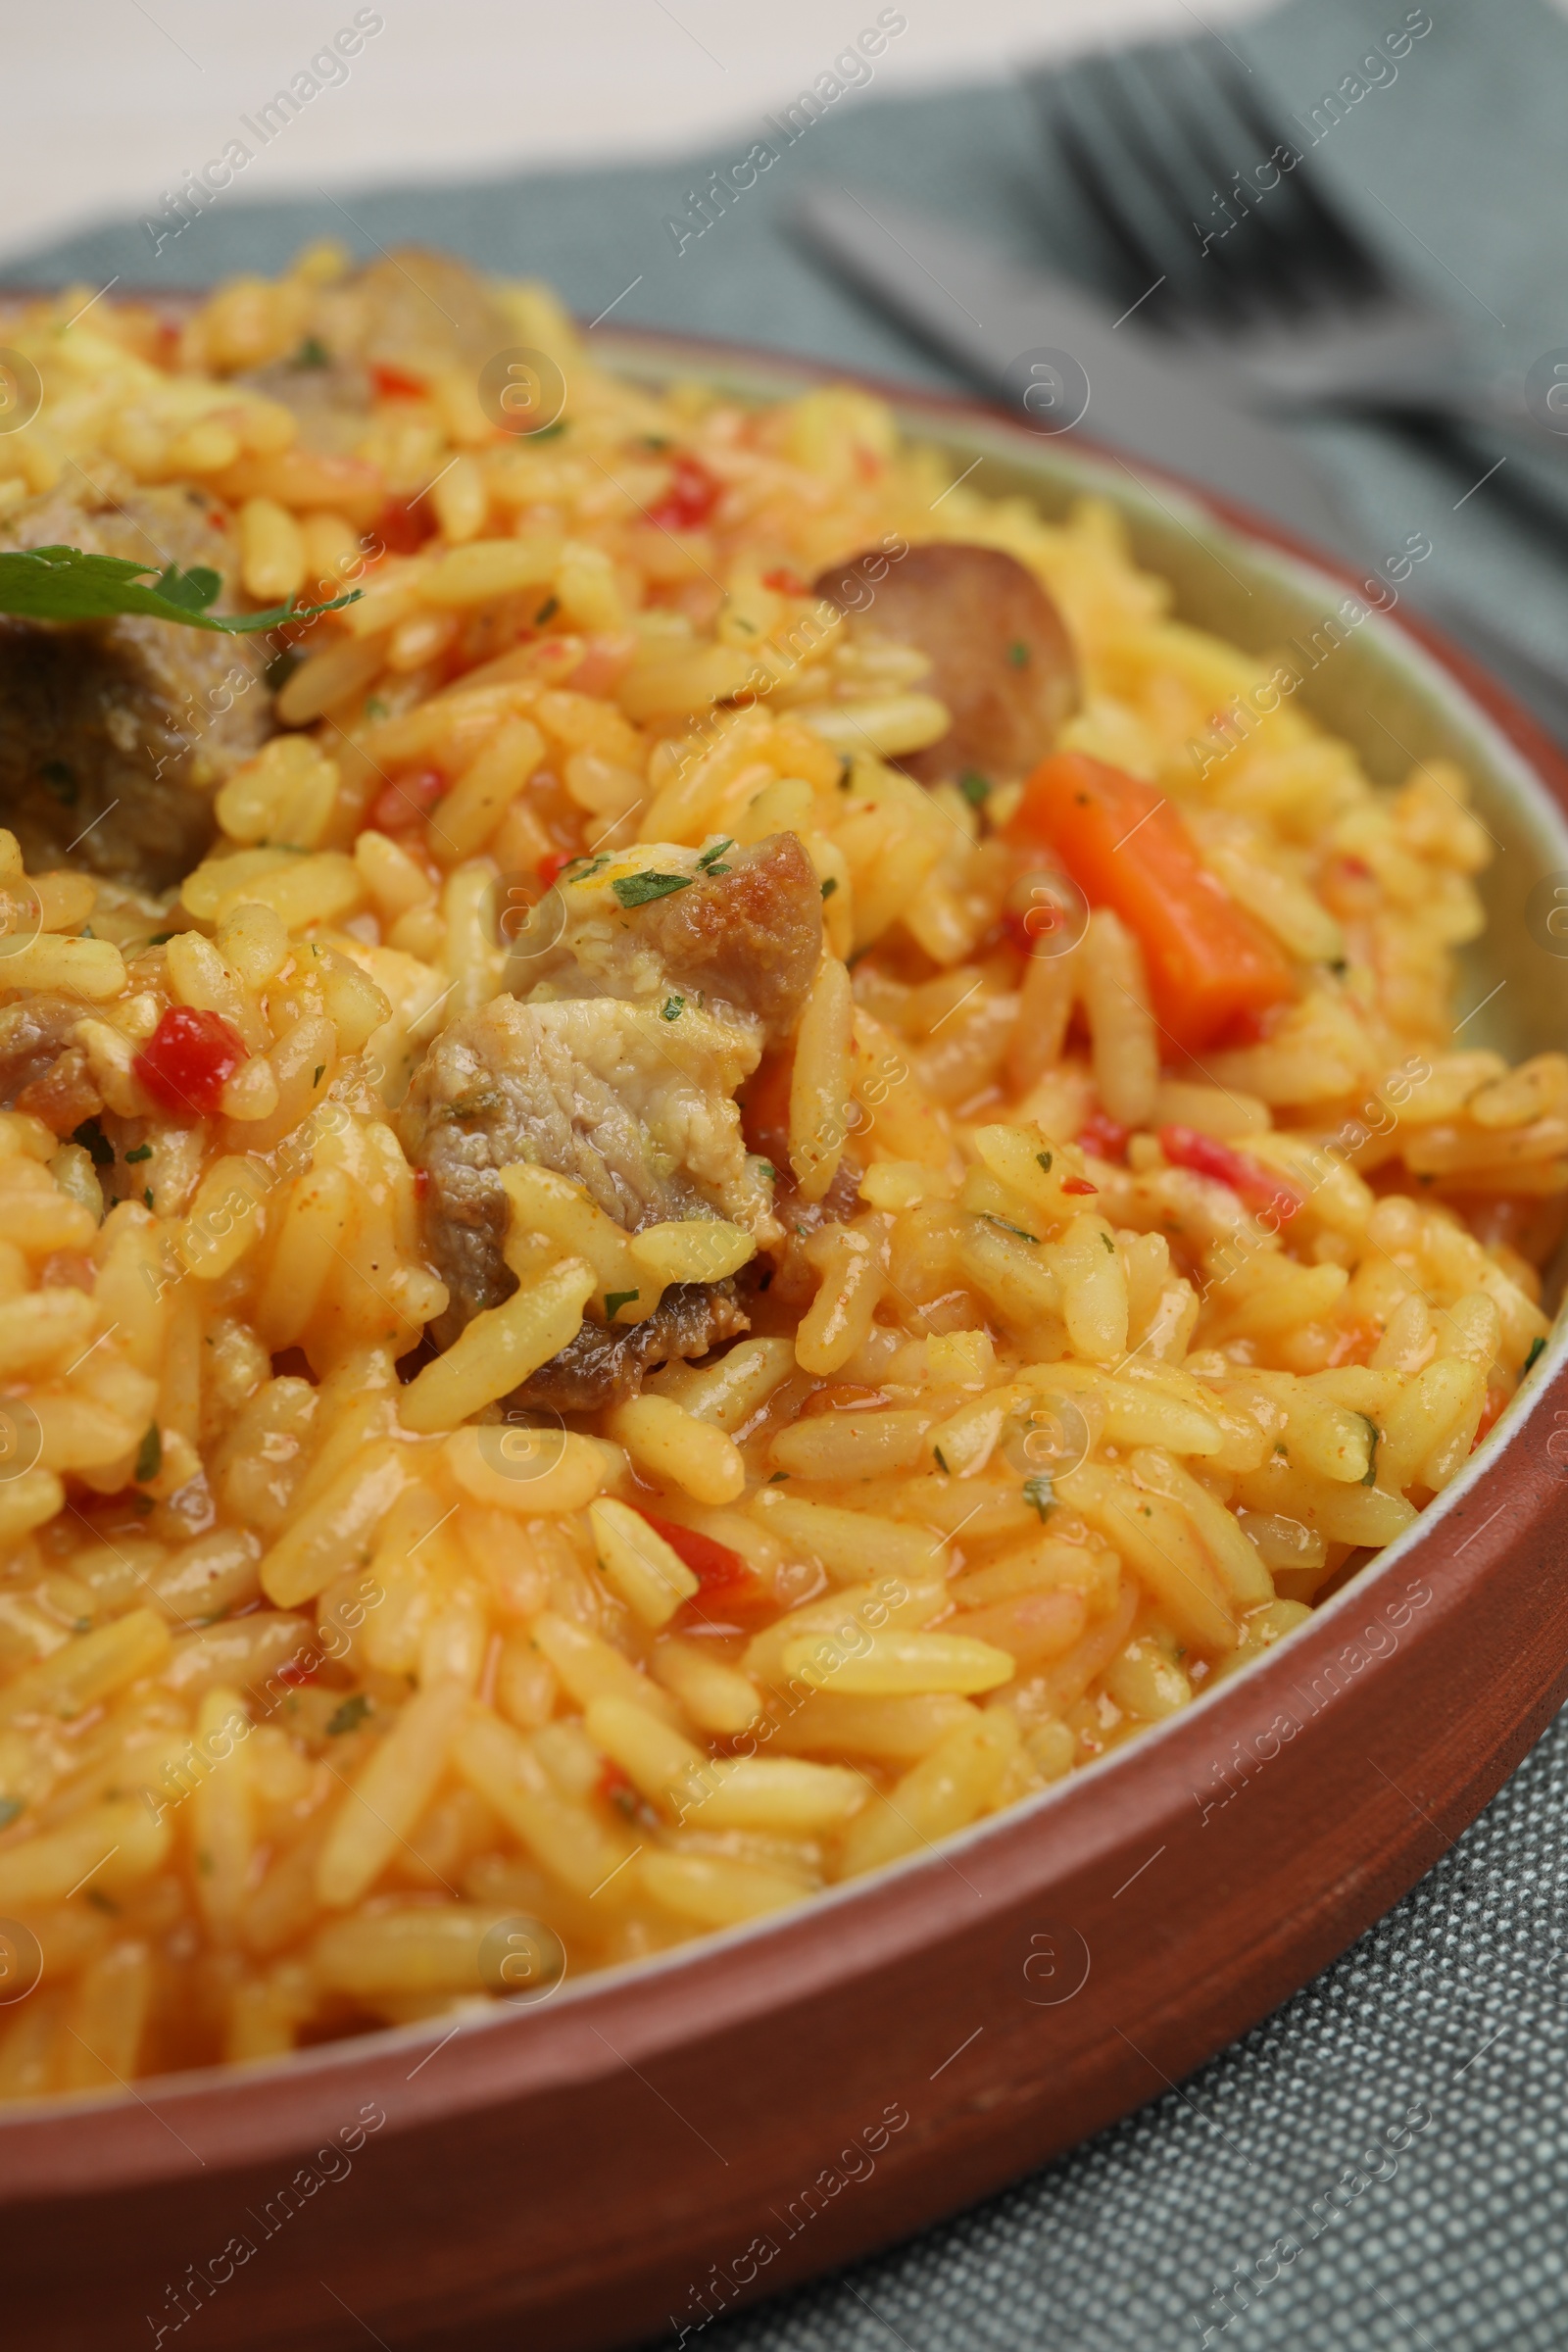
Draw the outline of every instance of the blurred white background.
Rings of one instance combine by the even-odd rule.
[[[882,0],[384,0],[371,12],[348,0],[0,0],[7,130],[0,144],[0,252],[14,252],[109,215],[145,214],[187,172],[213,157],[346,25],[383,19],[337,85],[323,88],[237,178],[230,203],[327,188],[645,157],[697,147],[791,99],[878,16]],[[1201,15],[1183,0],[905,0],[906,24],[852,102],[1005,74],[1014,61],[1161,30],[1185,34],[1255,14],[1259,0],[1203,0]]]

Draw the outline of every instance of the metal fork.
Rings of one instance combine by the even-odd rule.
[[[1426,414],[1524,434],[1533,450],[1565,455],[1565,443],[1530,416],[1521,386],[1470,374],[1453,325],[1393,280],[1380,258],[1325,192],[1308,157],[1315,136],[1274,121],[1221,43],[1194,40],[1080,60],[1063,71],[1036,71],[1023,77],[1047,142],[1093,231],[1101,262],[1126,305],[1150,324],[1220,351],[1263,406],[1349,406]]]

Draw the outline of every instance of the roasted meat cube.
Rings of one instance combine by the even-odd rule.
[[[17,835],[28,867],[36,871],[65,859],[142,889],[162,891],[198,864],[214,835],[213,799],[219,784],[258,748],[270,730],[271,699],[263,674],[267,652],[254,641],[134,615],[104,622],[66,625],[0,618],[0,820]],[[0,547],[67,546],[156,564],[206,565],[224,580],[218,607],[225,609],[236,558],[227,511],[195,489],[158,488],[131,491],[116,505],[83,482],[78,490],[58,489],[27,503],[0,525]]]
[[[457,1021],[426,1052],[399,1116],[408,1155],[427,1175],[426,1240],[452,1299],[433,1336],[446,1346],[474,1313],[509,1297],[516,1283],[501,1252],[510,1213],[499,1171],[519,1161],[542,1165],[580,1182],[594,1202],[628,1233],[667,1220],[713,1215],[742,1226],[764,1245],[778,1238],[766,1173],[747,1153],[734,1095],[767,1041],[793,1029],[821,952],[820,898],[814,872],[798,839],[781,835],[745,852],[644,846],[570,871],[539,906],[513,958],[509,976],[527,998],[508,994]],[[730,1283],[677,1285],[644,1324],[591,1329],[528,1384],[521,1400],[582,1410],[634,1391],[645,1369],[671,1356],[694,1357],[745,1325]]]

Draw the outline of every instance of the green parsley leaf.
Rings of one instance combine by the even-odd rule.
[[[1362,1420],[1369,1433],[1369,1448],[1367,1469],[1360,1482],[1363,1487],[1372,1488],[1376,1481],[1376,1459],[1383,1433],[1377,1424],[1365,1413],[1357,1413],[1356,1417]]]
[[[1035,1154],[1038,1163],[1045,1172],[1049,1173],[1053,1165],[1054,1154],[1048,1150]]]
[[[607,1321],[612,1321],[621,1306],[637,1301],[641,1296],[638,1290],[606,1293],[605,1307]]]
[[[555,617],[560,609],[560,599],[552,594],[534,614],[534,625],[542,627]]]
[[[837,877],[829,876],[822,881],[820,888],[820,897],[824,902],[836,892],[839,887]]]
[[[958,779],[960,792],[970,806],[977,808],[982,806],[994,788],[990,780],[978,771],[970,769],[962,772]]]
[[[313,1089],[319,1085],[324,1072],[325,1064],[316,1065],[313,1080]]]
[[[95,1166],[113,1165],[116,1156],[114,1148],[104,1135],[98,1119],[95,1115],[83,1121],[73,1133],[73,1141],[87,1150]]]
[[[305,657],[295,648],[287,647],[271,658],[265,665],[263,675],[266,685],[274,694],[279,692],[293,672],[301,666]]]
[[[568,428],[565,419],[559,419],[551,423],[535,429],[527,437],[535,441],[552,439],[564,434]]]
[[[984,1220],[992,1223],[1006,1232],[1032,1245],[1038,1245],[1039,1238],[997,1214],[989,1212],[981,1212]]]
[[[671,444],[668,436],[650,433],[640,437],[640,446],[652,452],[662,452],[668,449]]]
[[[359,1729],[370,1711],[370,1700],[365,1692],[356,1692],[344,1699],[334,1711],[324,1727],[328,1736],[337,1737]]]
[[[691,885],[694,877],[650,871],[613,878],[611,887],[622,907],[630,910],[663,898]]]
[[[312,333],[304,338],[288,364],[294,369],[318,369],[331,366],[331,356],[324,344]]]
[[[136,1483],[145,1484],[158,1476],[162,1463],[163,1448],[160,1431],[156,1422],[149,1425],[137,1453],[133,1474]]]
[[[780,1483],[785,1483],[791,1476],[788,1472],[780,1471],[771,1475],[766,1483],[771,1486]]]
[[[1043,1523],[1055,1502],[1053,1482],[1049,1476],[1042,1473],[1031,1477],[1024,1482],[1022,1490],[1023,1498],[1038,1514]]]
[[[1537,1336],[1532,1342],[1520,1375],[1521,1379],[1529,1374],[1546,1347],[1546,1339],[1543,1336]]]
[[[663,1004],[661,1017],[667,1022],[671,1022],[679,1017],[684,1007],[685,999],[679,995],[672,995]]]
[[[364,708],[364,715],[372,720],[378,721],[387,717],[390,712],[390,705],[380,696],[371,696],[367,698]]]
[[[24,1808],[23,1800],[12,1797],[0,1797],[0,1830],[9,1827],[21,1814]]]
[[[758,1159],[757,1164],[759,1174],[764,1177],[771,1182],[777,1182],[777,1170],[773,1164],[765,1160]]]
[[[1115,1255],[1115,1245],[1109,1234],[1102,1231],[1100,1238],[1106,1251],[1113,1256]]]
[[[215,614],[208,611],[220,590],[220,574],[200,564],[183,571],[172,564],[159,573],[153,565],[61,546],[0,552],[0,612],[30,619],[72,622],[137,614],[220,633],[247,634],[273,628],[288,620],[311,618],[358,600],[364,591],[355,589],[326,604],[301,609],[294,600],[253,614]]]
[[[144,1191],[144,1203],[150,1211],[154,1206],[154,1195],[150,1187]]]
[[[1019,668],[1026,666],[1029,661],[1029,649],[1023,641],[1015,640],[1008,644],[1007,659],[1010,665]]]
[[[716,862],[726,851],[734,846],[732,839],[727,837],[718,841],[703,852],[697,860],[698,870],[719,875],[727,873],[732,869]]]
[[[152,1155],[152,1147],[148,1144],[143,1144],[126,1152],[124,1156],[128,1164],[148,1160]]]
[[[940,1447],[934,1446],[933,1450],[934,1457],[938,1465],[945,1474],[951,1475],[948,1464]]]

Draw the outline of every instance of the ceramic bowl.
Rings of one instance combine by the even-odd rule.
[[[172,2343],[331,2352],[362,2346],[582,2348],[696,2337],[714,2316],[945,2216],[1163,2091],[1308,1981],[1410,1886],[1477,1813],[1548,1721],[1568,1686],[1568,1401],[1558,1337],[1505,1427],[1423,1518],[1268,1656],[1102,1763],[931,1852],[754,1929],[718,1935],[653,1963],[568,1983],[546,2003],[321,2047],[271,2067],[145,2081],[119,2097],[6,2109],[0,2119],[0,2264],[10,2340],[37,2352]],[[1568,767],[1516,706],[1400,609],[1364,618],[1301,687],[1303,701],[1387,781],[1439,755],[1461,762],[1499,853],[1483,884],[1491,920],[1460,984],[1465,1037],[1523,1054],[1568,1035],[1568,974],[1540,905],[1568,866]],[[1180,614],[1257,651],[1312,634],[1358,585],[1259,522],[1070,438],[1042,439],[979,407],[892,394],[903,416],[990,491],[1022,490],[1052,513],[1089,486],[1123,510],[1139,559],[1173,580]],[[727,351],[622,337],[615,360],[646,378],[695,371],[746,398],[799,390],[810,371]]]

